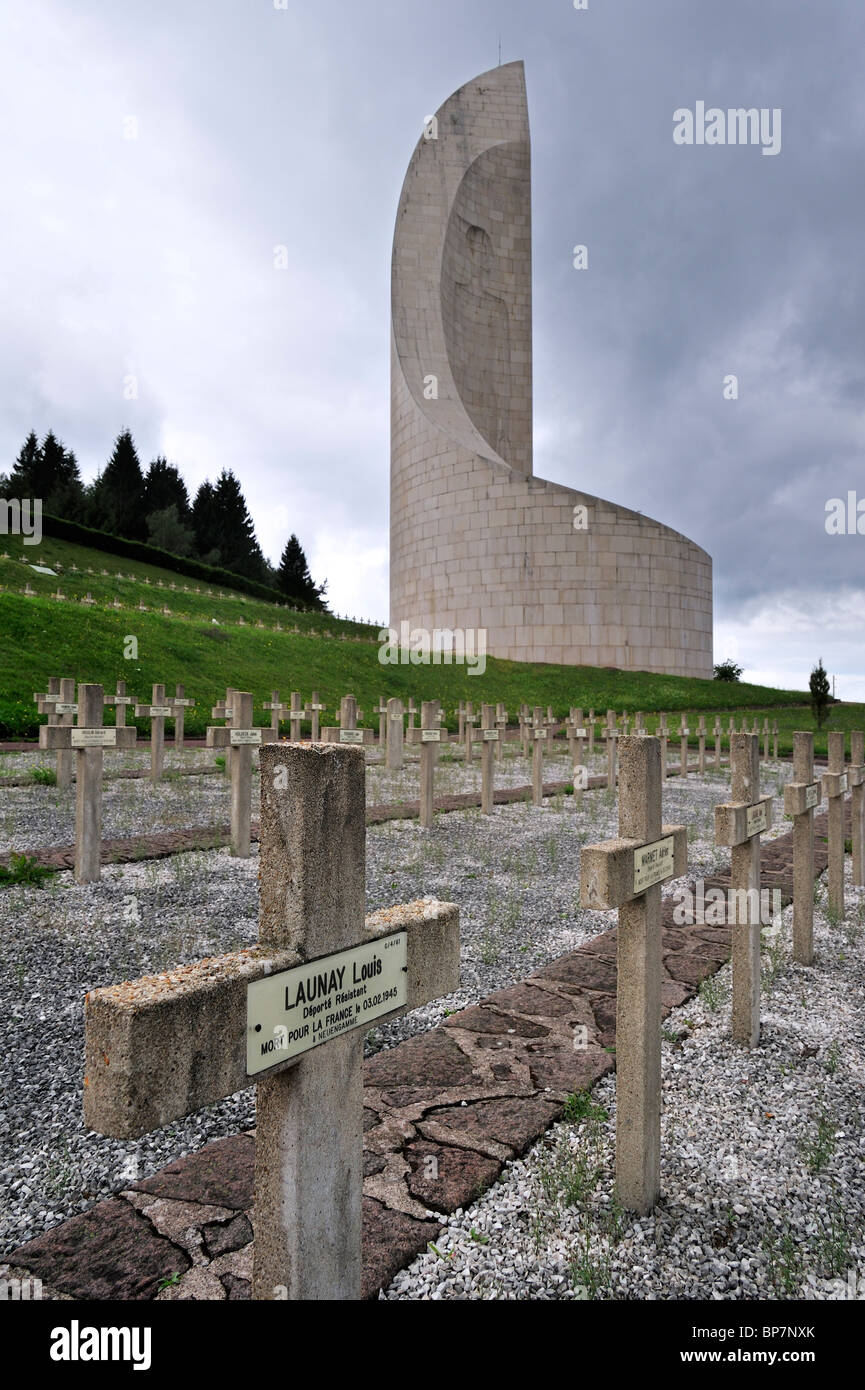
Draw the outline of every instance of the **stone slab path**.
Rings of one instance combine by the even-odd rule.
[[[364,1154],[364,1297],[373,1297],[443,1229],[430,1211],[446,1215],[469,1203],[497,1178],[505,1161],[521,1154],[561,1116],[568,1095],[589,1088],[615,1065],[617,931],[613,928],[525,979],[444,1020],[441,1024],[371,1058],[365,1063]],[[251,1286],[254,1131],[213,1143],[41,1235],[5,1257],[13,1275],[41,1278],[46,1297],[82,1299],[249,1299]],[[730,928],[673,924],[673,899],[663,902],[663,1016],[692,996],[730,955]],[[763,883],[791,900],[793,832],[762,846]],[[827,868],[827,815],[815,816],[815,874]],[[588,1032],[588,1049],[574,1051],[574,1029],[583,1024]],[[726,876],[711,879],[711,885],[728,886]]]

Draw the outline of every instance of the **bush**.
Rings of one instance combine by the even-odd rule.
[[[736,664],[732,659],[730,659],[720,664],[714,666],[715,680],[731,683],[735,683],[739,682],[743,672],[743,668]]]

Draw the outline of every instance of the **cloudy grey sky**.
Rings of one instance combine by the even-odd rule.
[[[865,536],[826,535],[826,500],[865,492],[865,218],[865,4],[848,0],[594,0],[581,12],[566,0],[147,0],[5,0],[0,11],[0,127],[2,134],[0,470],[9,466],[29,428],[54,429],[77,454],[86,478],[103,465],[117,431],[131,427],[144,462],[164,451],[193,487],[228,466],[240,475],[265,551],[276,561],[287,534],[296,529],[337,610],[380,619],[387,617],[389,418],[389,274],[393,224],[404,172],[426,116],[472,76],[503,60],[525,59],[533,140],[535,400],[535,473],[637,508],[685,532],[715,558],[716,660],[735,653],[751,679],[801,687],[821,654],[843,697],[865,699]],[[758,147],[675,145],[672,113],[696,106],[782,108],[782,152],[766,158]],[[574,244],[589,246],[589,270],[573,270]],[[723,381],[738,376],[739,400],[724,400]],[[138,400],[123,398],[128,375],[138,378]],[[274,268],[276,246],[287,247],[287,269]]]

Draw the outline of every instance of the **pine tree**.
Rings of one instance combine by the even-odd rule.
[[[823,666],[821,658],[816,668],[812,671],[809,682],[812,709],[819,731],[822,727],[830,699],[830,687],[828,677]]]
[[[316,586],[310,574],[307,559],[296,535],[292,534],[284,547],[277,576],[277,586],[281,592],[291,599],[317,609],[323,609],[322,597],[327,587],[327,580],[320,586]]]
[[[48,432],[40,447],[35,433],[31,431],[21,449],[9,479],[10,495],[40,499],[44,512],[70,519],[79,519],[83,512],[84,492],[75,455],[60,442],[52,431]]]
[[[264,557],[255,536],[254,525],[237,479],[231,470],[223,470],[213,490],[213,535],[215,545],[219,552],[221,564],[236,573],[260,581],[264,578]]]
[[[162,456],[159,456],[150,463],[144,479],[143,509],[146,519],[156,512],[162,512],[173,506],[176,510],[179,521],[185,526],[191,526],[192,512],[188,491],[179,470]]]
[[[92,489],[92,498],[97,524],[116,535],[129,539],[144,540],[146,531],[143,507],[144,493],[144,481],[140,464],[131,433],[127,429],[117,437],[111,458]]]
[[[198,558],[207,564],[218,565],[220,561],[220,554],[217,542],[217,536],[213,485],[206,480],[199,488],[192,505],[192,526],[195,539],[195,548]]]

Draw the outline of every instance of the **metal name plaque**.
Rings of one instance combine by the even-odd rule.
[[[117,706],[128,706],[136,702],[133,697],[125,696],[113,696],[105,702]]]
[[[262,739],[262,732],[260,728],[254,729],[230,729],[230,745],[233,746],[261,745]]]
[[[848,792],[848,774],[844,773],[839,778],[839,795]]]
[[[487,729],[483,731],[483,741],[488,742],[497,742],[499,739],[499,731],[496,729]]]
[[[441,742],[441,730],[435,729],[437,730],[421,730],[421,743],[432,743]]]
[[[816,808],[819,803],[820,797],[819,792],[819,788],[817,784],[811,784],[806,788],[805,797],[805,805],[806,809],[811,809]]]
[[[72,728],[71,733],[71,748],[87,748],[110,747],[116,746],[117,729],[110,728]]]
[[[184,708],[190,708],[195,706],[195,701],[191,699],[173,697],[172,702],[174,706]]]
[[[78,713],[78,703],[57,702],[54,706],[54,713],[61,715],[73,715]]]
[[[247,1075],[252,1076],[359,1027],[368,1027],[373,1020],[405,1005],[407,997],[407,932],[400,933],[355,947],[252,983],[247,988]]]
[[[536,740],[546,740],[548,735],[546,729],[534,729],[534,736]]]
[[[639,894],[661,881],[671,878],[674,874],[674,851],[675,841],[672,836],[634,851],[634,893]]]
[[[588,736],[586,728],[578,728],[574,730],[574,737],[584,739]]]
[[[363,730],[340,730],[340,743],[345,744],[363,744]]]
[[[746,836],[750,838],[767,829],[767,814],[765,802],[748,807],[746,818]]]
[[[168,718],[172,717],[173,711],[170,706],[150,706],[148,713],[149,717],[154,718],[159,718],[163,717]]]

